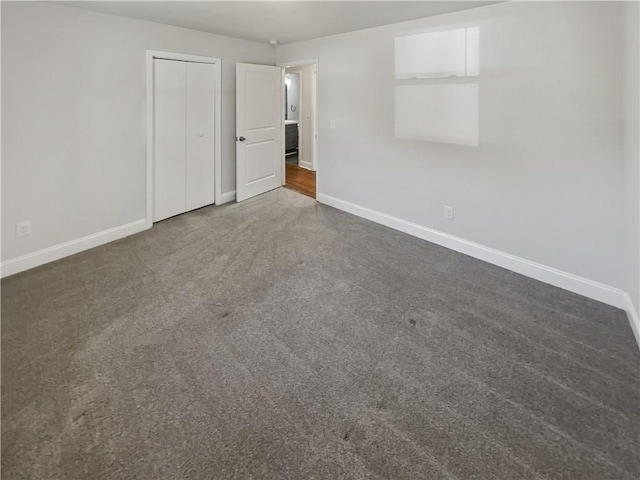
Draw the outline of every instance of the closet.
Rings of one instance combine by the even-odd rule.
[[[154,63],[154,203],[153,222],[157,221],[204,206],[213,204],[215,200],[214,179],[215,135],[214,137],[215,109],[215,68],[212,64],[160,59],[155,58]]]

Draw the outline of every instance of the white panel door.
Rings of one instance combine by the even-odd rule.
[[[186,62],[154,59],[154,149],[155,154],[154,173],[154,222],[185,212],[186,179],[185,162],[186,136]]]
[[[186,211],[188,211],[215,203],[214,161],[215,87],[215,68],[214,64],[196,63],[186,63],[186,95],[187,93],[186,104]]]
[[[282,186],[282,157],[283,117],[282,113],[283,97],[283,89],[282,72],[280,67],[237,63],[236,68],[236,184],[236,200],[240,201]]]

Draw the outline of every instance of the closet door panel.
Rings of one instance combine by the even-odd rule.
[[[186,62],[155,59],[154,64],[154,115],[155,127],[154,150],[155,154],[154,177],[154,221],[157,221],[185,212],[186,180],[185,158],[186,142]]]
[[[186,110],[187,114],[186,127],[186,209],[190,210],[215,203],[214,189],[214,165],[215,81],[215,65],[199,63],[187,63],[187,89]]]

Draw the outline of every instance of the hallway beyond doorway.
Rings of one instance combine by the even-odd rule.
[[[315,199],[316,197],[316,172],[299,166],[294,164],[286,163],[286,178],[284,187]]]

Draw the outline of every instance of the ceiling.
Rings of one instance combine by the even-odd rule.
[[[68,1],[56,2],[69,6],[144,20],[260,42],[275,40],[282,44],[295,42],[420,18],[497,3],[493,1],[401,1]]]

